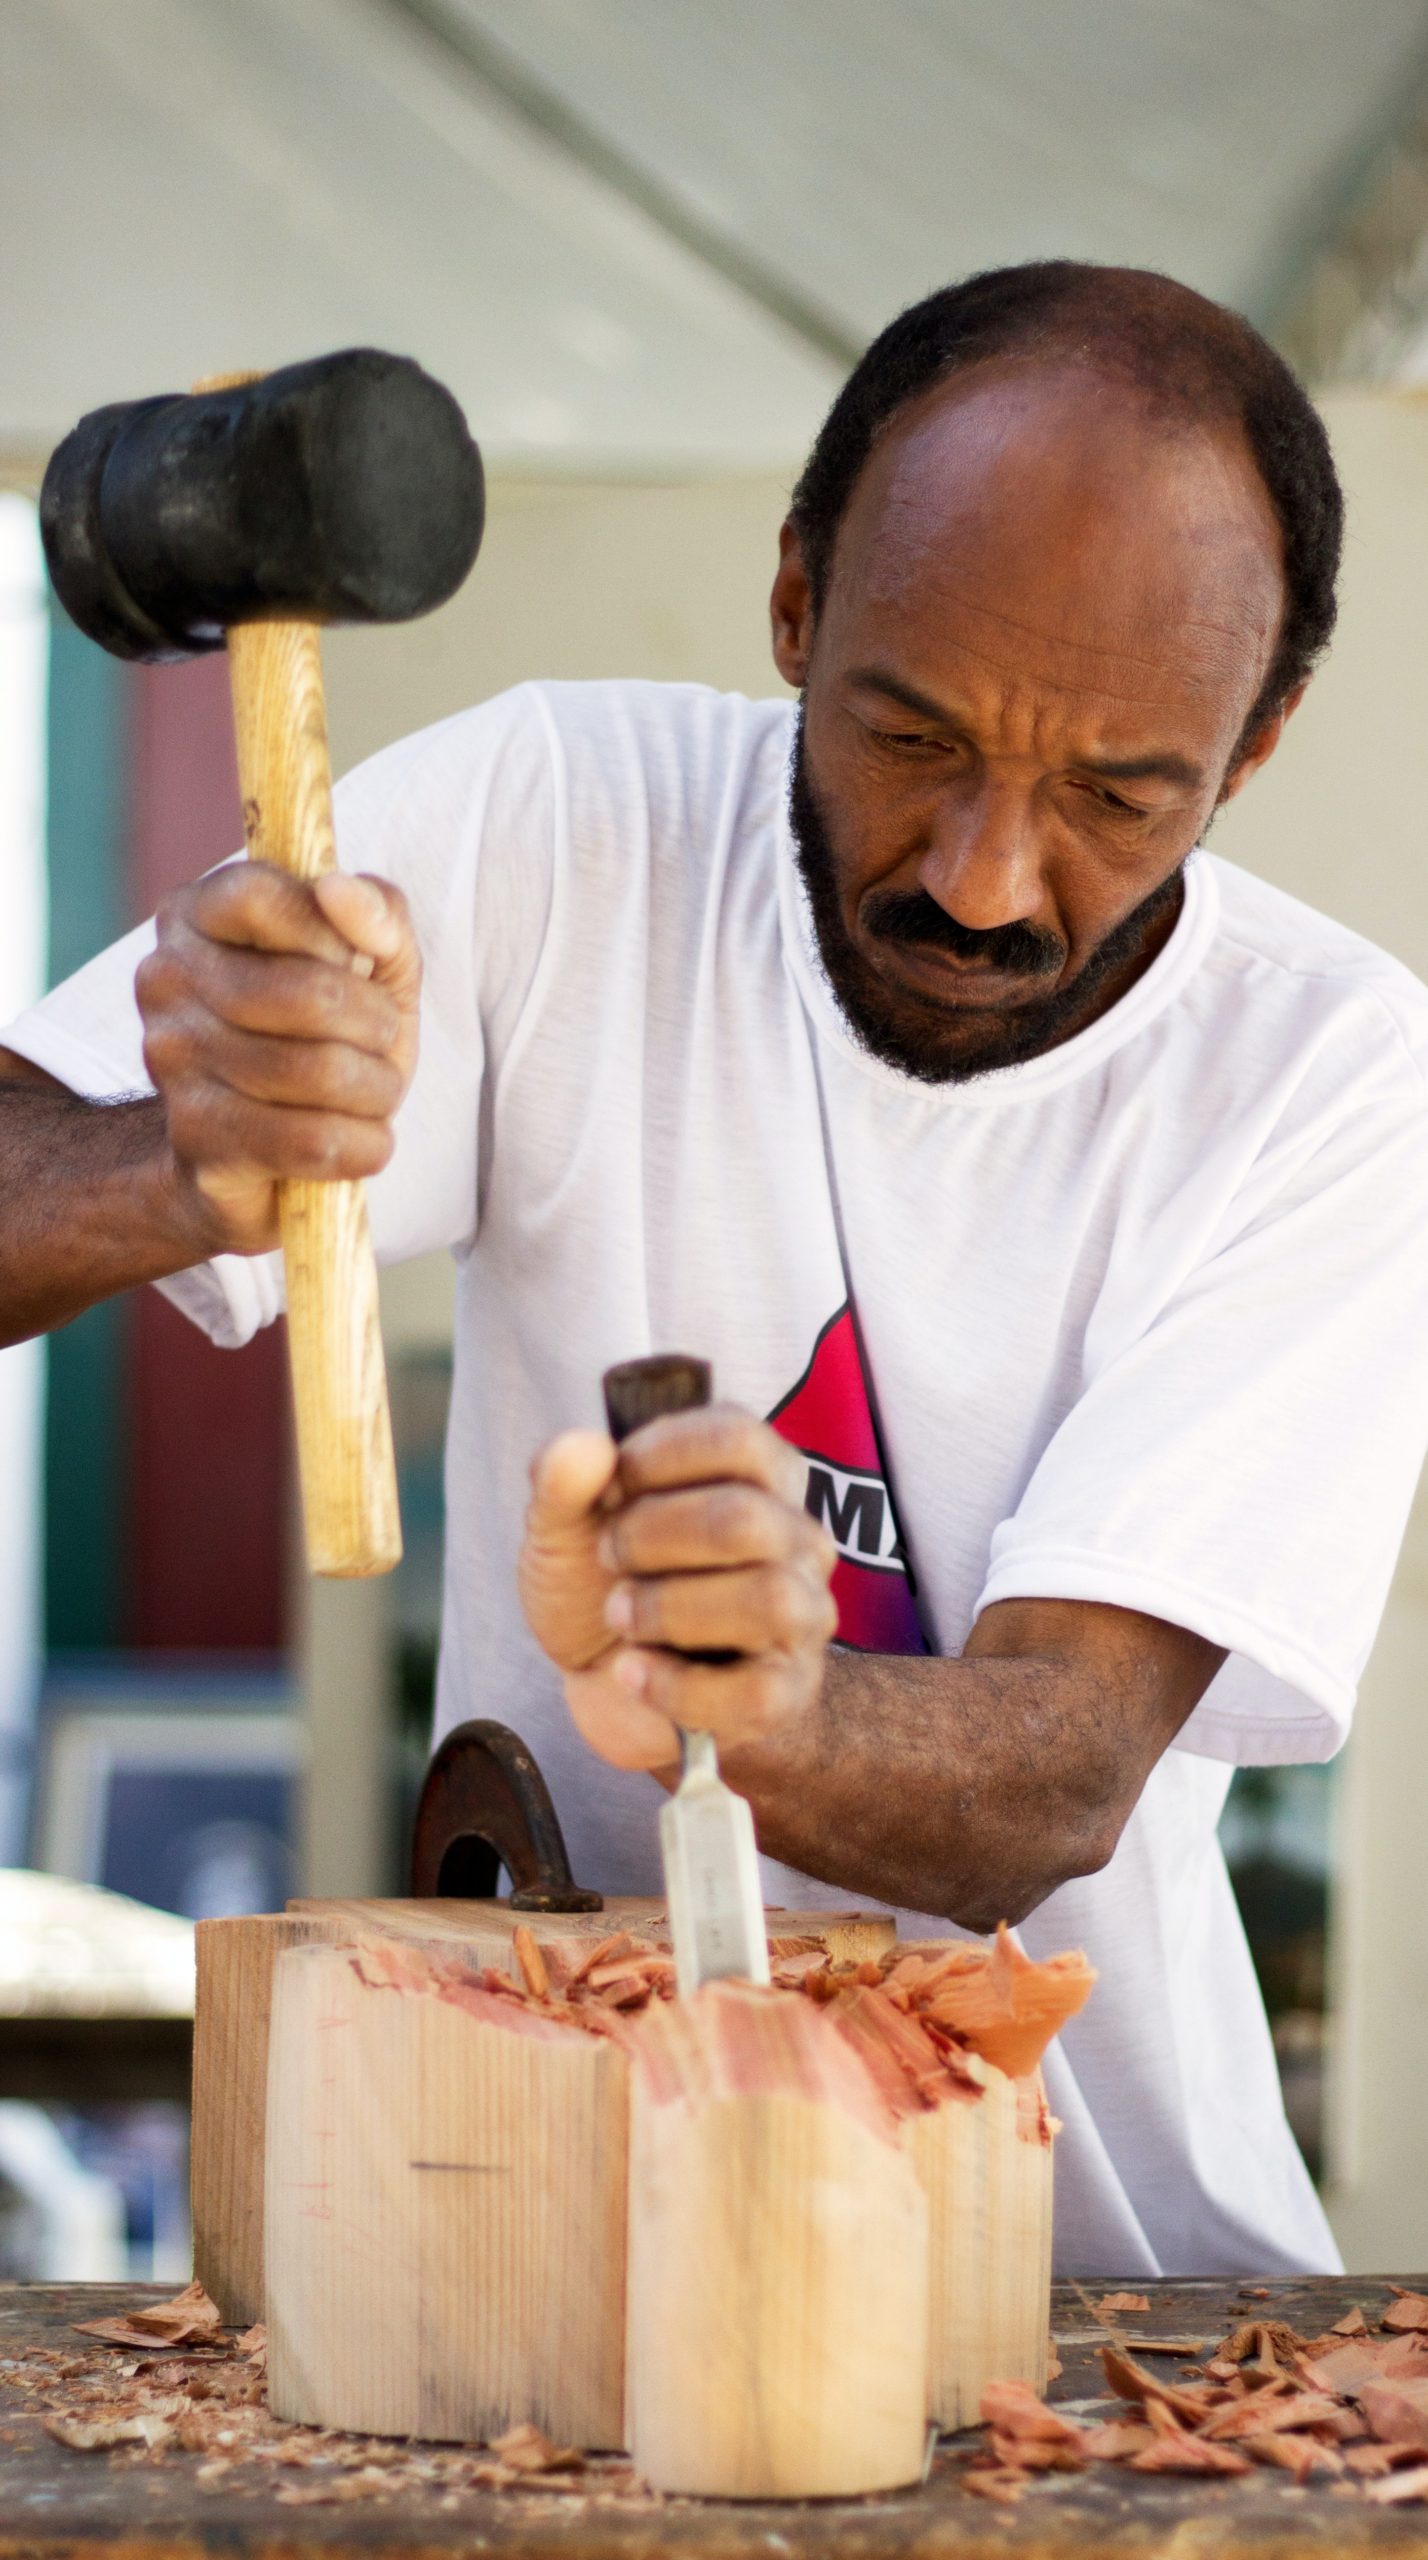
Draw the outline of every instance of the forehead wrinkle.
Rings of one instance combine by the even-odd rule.
[[[1097,642],[1052,631],[953,590],[951,600],[967,613],[992,622],[1021,637],[1083,658],[1112,660],[1126,666],[1153,669],[1163,667],[1163,659],[1131,648]],[[1267,635],[1262,629],[1218,623],[1210,614],[1176,616],[1176,629],[1236,641],[1247,636],[1262,641]],[[953,639],[952,648],[965,648],[968,654],[978,655],[971,643]]]
[[[1114,689],[1099,683],[1091,684],[1040,674],[1029,676],[1010,668],[1002,661],[966,641],[958,640],[951,643],[953,654],[963,656],[986,668],[1002,680],[1021,690],[1040,690],[1065,696],[1092,695],[1100,702],[1130,707],[1148,708],[1169,707],[1174,703],[1174,695],[1140,694]],[[1155,662],[1130,660],[1129,664],[1150,667]]]

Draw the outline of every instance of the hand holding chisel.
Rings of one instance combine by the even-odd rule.
[[[734,1977],[767,1986],[770,1976],[753,1822],[749,1805],[720,1780],[715,1742],[711,1733],[681,1729],[682,1774],[679,1786],[660,1814],[661,1849],[679,1996],[687,1997],[706,1981]],[[711,1375],[708,1363],[673,1353],[629,1362],[608,1370],[602,1382],[609,1429],[617,1444],[657,1417],[705,1405],[710,1401]],[[692,1658],[718,1662],[736,1658],[716,1652]]]

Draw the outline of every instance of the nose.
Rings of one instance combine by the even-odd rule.
[[[1027,792],[1013,780],[983,774],[959,791],[947,794],[940,803],[930,844],[919,866],[920,886],[960,923],[972,930],[986,930],[1037,916],[1045,900],[1033,813]]]

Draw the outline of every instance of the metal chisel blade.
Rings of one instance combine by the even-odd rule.
[[[660,1813],[660,1842],[679,1997],[688,1997],[707,1981],[737,1977],[766,1987],[770,1980],[767,1938],[752,1814],[748,1803],[720,1779],[713,1737],[703,1732],[684,1732],[681,1784]]]
[[[715,1742],[708,1732],[681,1729],[682,1773],[680,1785],[660,1813],[660,1842],[679,1997],[687,1997],[708,1981],[737,1977],[767,1987],[770,1981],[767,1936],[752,1815],[748,1803],[720,1780]],[[608,1423],[617,1442],[661,1415],[697,1408],[710,1400],[713,1379],[707,1362],[668,1353],[631,1361],[607,1370],[602,1382]],[[694,1658],[721,1662],[732,1657],[706,1654]]]

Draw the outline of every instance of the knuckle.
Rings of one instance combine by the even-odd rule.
[[[728,1481],[714,1488],[710,1497],[710,1527],[715,1540],[722,1547],[737,1549],[756,1543],[762,1524],[761,1506],[755,1490],[742,1482]]]
[[[798,1576],[781,1568],[766,1568],[759,1574],[757,1588],[760,1620],[772,1642],[785,1647],[794,1646],[803,1640],[809,1625],[807,1596]]]

